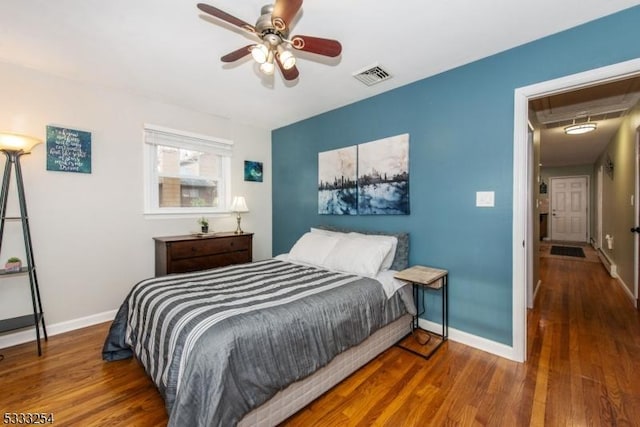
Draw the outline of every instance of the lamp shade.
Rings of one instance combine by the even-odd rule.
[[[284,49],[279,46],[279,58],[281,62],[284,69],[287,70],[291,69],[296,63],[296,59],[294,55],[289,51]]]
[[[268,75],[272,75],[274,72],[275,67],[273,62],[267,62],[269,61],[262,63],[259,68],[264,74]]]
[[[269,50],[266,45],[260,44],[258,44],[250,48],[250,50],[251,54],[255,61],[261,64],[265,63],[267,60],[269,52]]]
[[[236,212],[248,212],[249,210],[247,206],[245,198],[242,196],[235,196],[233,199],[230,209],[231,211]]]
[[[0,150],[9,151],[22,151],[25,153],[30,153],[33,148],[34,147],[42,142],[41,140],[36,138],[24,135],[12,133],[4,132],[0,132]]]

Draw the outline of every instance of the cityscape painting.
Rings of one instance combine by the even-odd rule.
[[[358,145],[358,215],[406,215],[410,214],[409,205],[409,134],[404,134]]]
[[[319,214],[355,215],[406,215],[410,214],[409,203],[409,134],[403,134],[354,146],[318,153],[318,198]]]
[[[353,146],[344,148],[318,153],[318,214],[353,215],[357,215],[357,146]]]

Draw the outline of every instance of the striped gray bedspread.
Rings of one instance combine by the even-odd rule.
[[[263,261],[192,273],[149,279],[136,284],[123,303],[112,325],[103,349],[103,359],[116,360],[130,357],[135,354],[165,399],[170,426],[233,426],[245,415],[291,383],[304,378],[328,363],[339,353],[361,342],[378,329],[406,313],[405,307],[398,296],[387,299],[380,283],[374,280],[271,259]]]

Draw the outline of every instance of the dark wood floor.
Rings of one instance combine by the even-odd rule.
[[[640,425],[640,317],[628,298],[599,264],[562,259],[542,258],[541,263],[543,285],[538,295],[537,308],[529,314],[529,356],[526,364],[519,364],[452,342],[447,342],[431,360],[425,361],[397,348],[391,348],[339,385],[285,422],[286,426],[364,426],[375,425],[398,426],[454,425],[527,426],[592,426]],[[3,412],[28,412],[53,413],[56,425],[105,426],[153,426],[167,424],[162,399],[135,360],[106,363],[100,359],[100,351],[108,325],[103,324],[50,338],[44,349],[44,356],[38,359],[33,343],[0,350],[6,358],[0,362],[0,408]]]

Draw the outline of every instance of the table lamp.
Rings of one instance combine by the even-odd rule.
[[[245,198],[242,196],[234,196],[230,209],[231,211],[236,213],[237,217],[237,228],[234,234],[243,234],[241,227],[241,217],[240,213],[249,212],[246,202]]]

